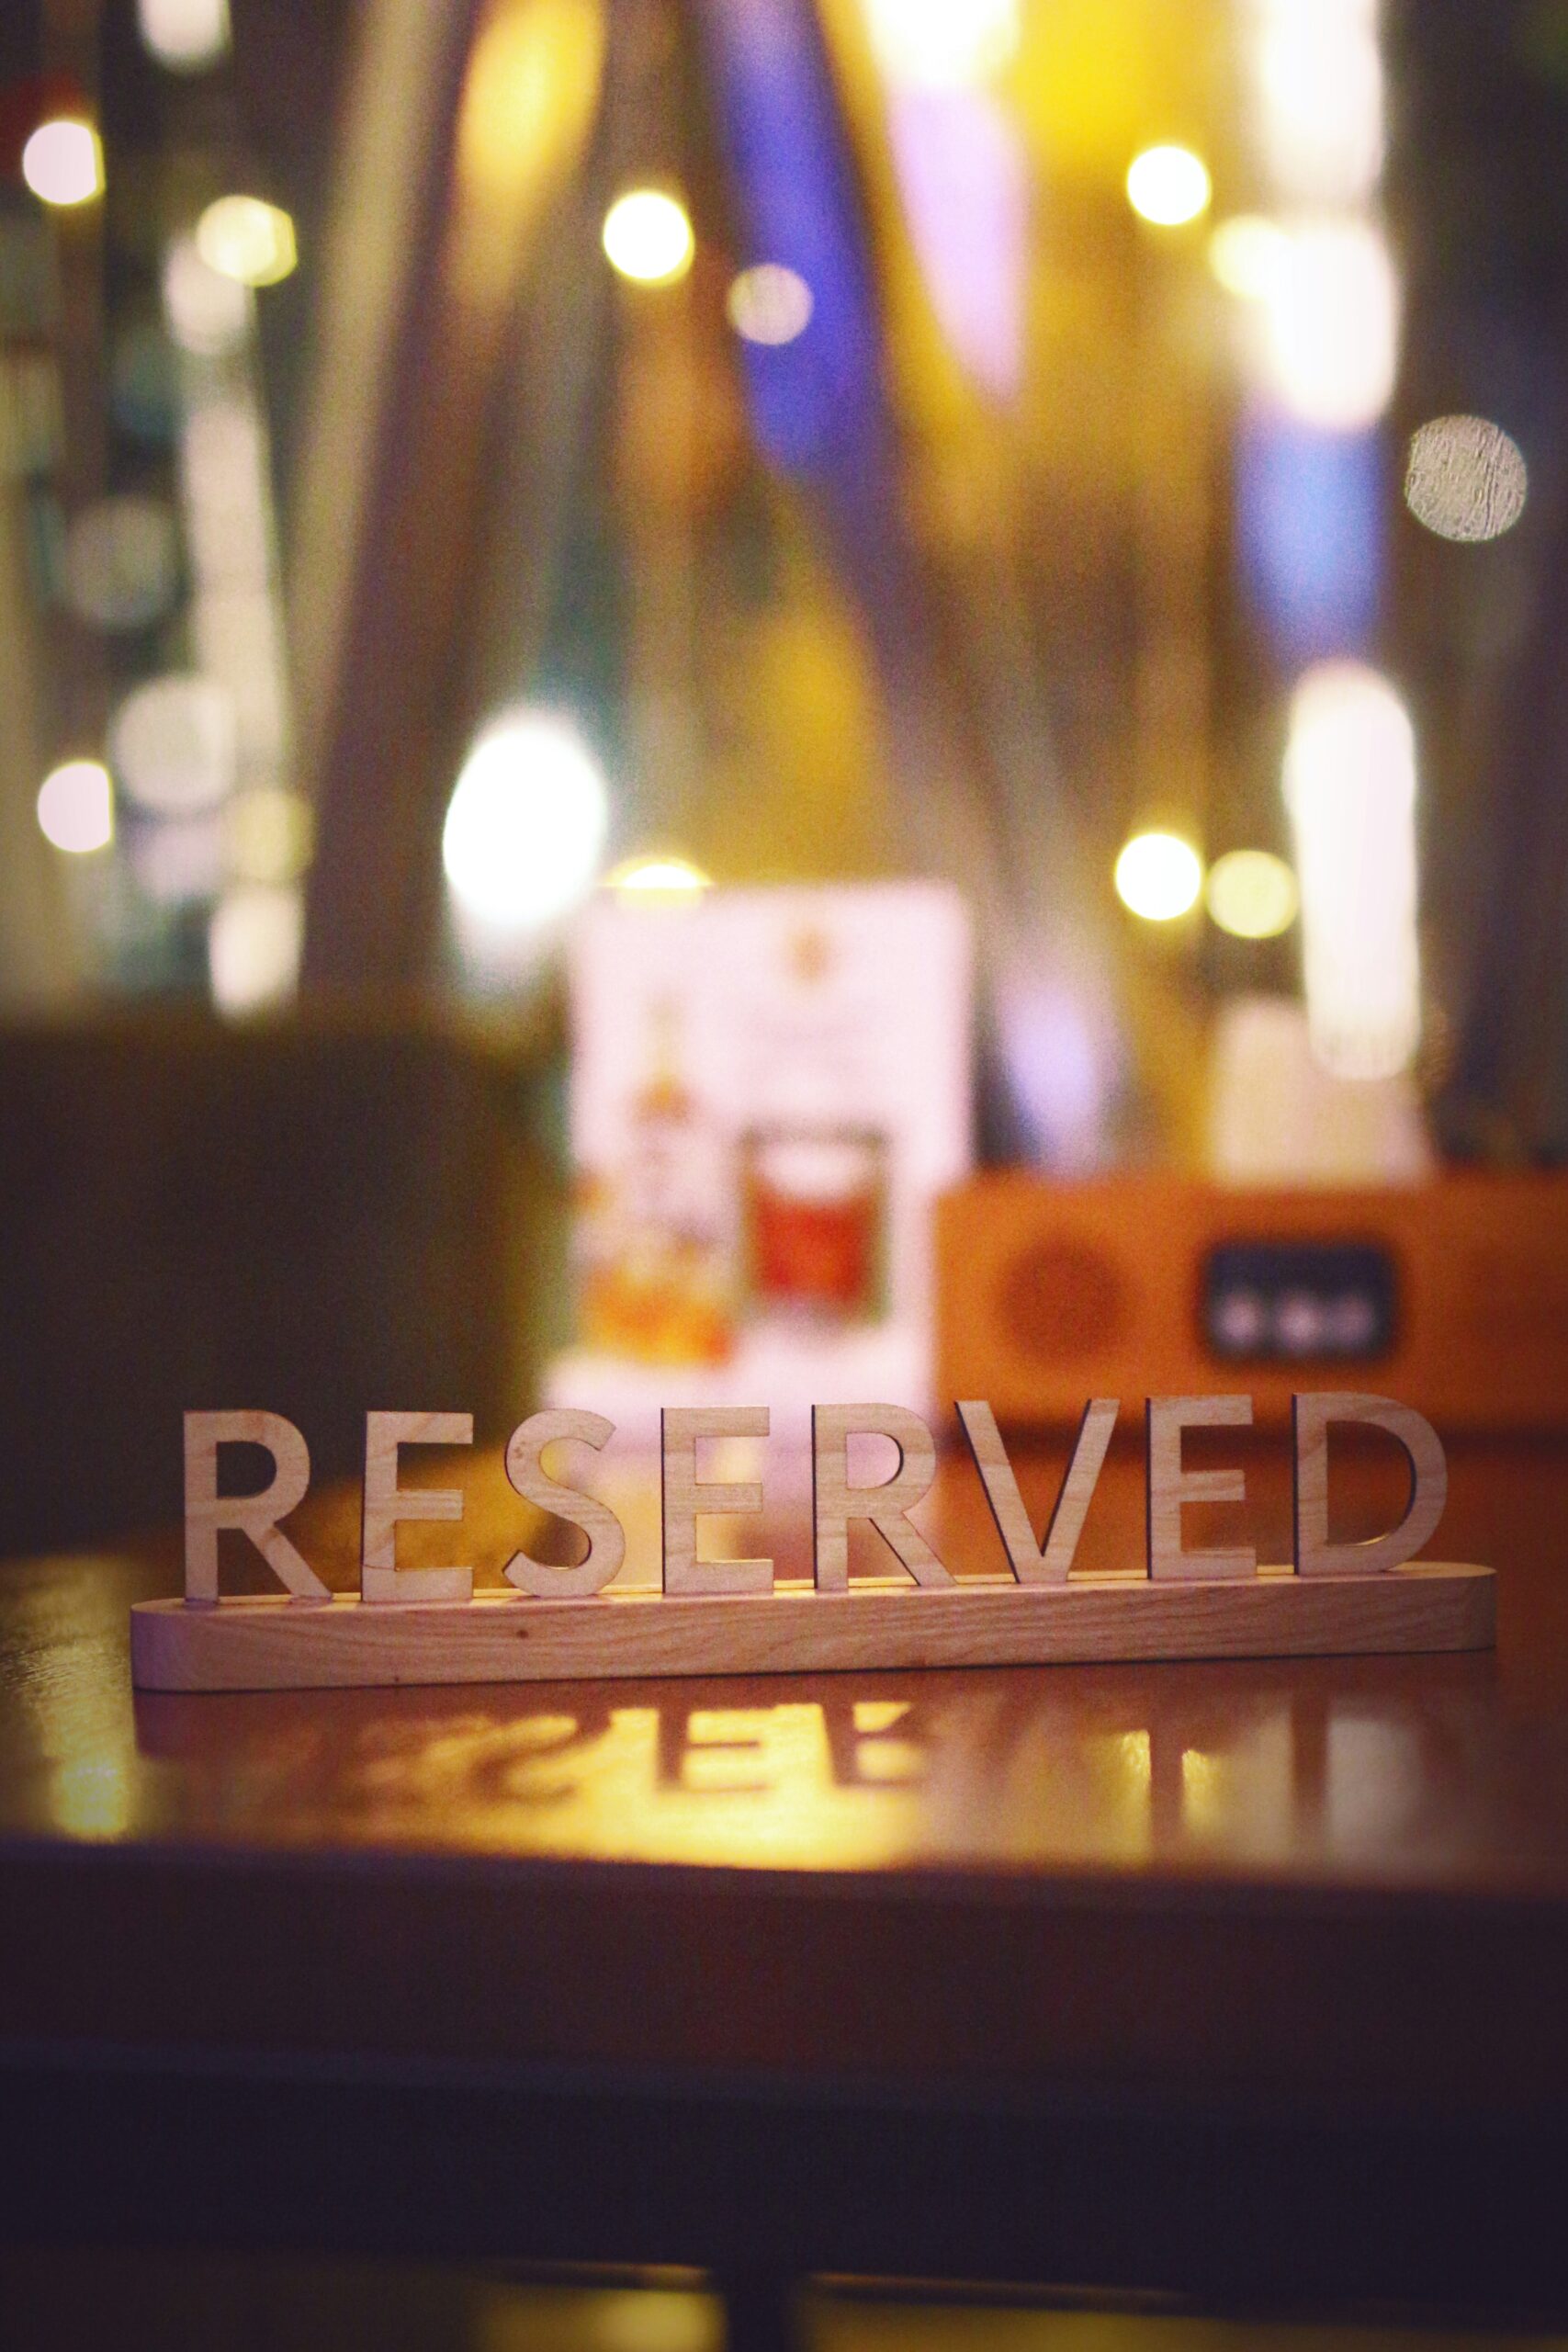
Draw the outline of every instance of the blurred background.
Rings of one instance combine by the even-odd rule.
[[[1375,1365],[1318,1385],[1381,1386],[1426,1312],[1414,1238],[1457,1170],[1543,1170],[1568,1153],[1568,665],[1563,659],[1568,5],[1559,0],[11,0],[0,18],[0,1407],[14,1439],[0,1544],[42,1547],[173,1513],[181,1406],[262,1404],[299,1419],[323,1469],[352,1469],[367,1405],[470,1406],[492,1435],[546,1394],[633,1419],[657,1396],[949,1392],[932,1202],[979,1165],[1031,1171],[1024,1193],[968,1187],[976,1230],[1021,1216],[1029,1248],[970,1306],[1061,1366],[1127,1303],[1117,1223],[1157,1256],[1164,1201],[1210,1202],[1171,1296],[1192,1363]],[[1512,1315],[1471,1333],[1503,1362],[1533,1308],[1539,1363],[1563,1388],[1560,1195],[1547,1179],[1463,1214],[1472,1289]],[[1091,1197],[1113,1240],[1098,1259],[1057,1226]],[[1302,1239],[1281,1198],[1350,1186]],[[1151,1343],[1133,1297],[1127,1362]]]

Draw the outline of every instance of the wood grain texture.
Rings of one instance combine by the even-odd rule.
[[[1448,1477],[1442,1445],[1431,1425],[1411,1407],[1380,1396],[1348,1393],[1300,1394],[1292,1399],[1293,1462],[1293,1555],[1298,1575],[1352,1575],[1391,1571],[1416,1555],[1435,1533],[1447,1503]],[[1328,1429],[1334,1421],[1376,1426],[1389,1431],[1404,1450],[1411,1470],[1410,1499],[1397,1528],[1371,1541],[1334,1544],[1328,1538]]]
[[[919,1587],[942,1587],[951,1582],[948,1571],[906,1513],[927,1495],[936,1476],[936,1452],[930,1430],[918,1415],[905,1408],[882,1403],[812,1407],[815,1583],[820,1592],[844,1592],[848,1586],[848,1523],[852,1518],[865,1521],[876,1529]],[[871,1487],[851,1484],[848,1470],[848,1442],[851,1434],[876,1434],[889,1439],[898,1449],[899,1462],[892,1477]]]
[[[773,1588],[773,1566],[771,1557],[699,1559],[697,1520],[705,1513],[760,1514],[764,1505],[761,1481],[709,1481],[699,1476],[695,1450],[698,1440],[768,1437],[772,1417],[766,1407],[666,1408],[661,1414],[661,1483],[662,1586],[666,1596],[768,1595]]]
[[[1188,1428],[1239,1428],[1252,1425],[1252,1401],[1249,1396],[1150,1396],[1146,1402],[1147,1459],[1147,1552],[1149,1577],[1159,1579],[1250,1578],[1257,1567],[1257,1552],[1250,1545],[1183,1549],[1180,1513],[1185,1503],[1245,1502],[1245,1477],[1239,1470],[1185,1471],[1182,1466],[1182,1433]]]
[[[267,1410],[188,1411],[184,1415],[186,1600],[192,1604],[211,1605],[219,1601],[218,1534],[220,1529],[238,1530],[249,1536],[294,1600],[319,1604],[332,1598],[328,1588],[276,1524],[303,1500],[310,1484],[310,1464],[305,1438],[293,1423]],[[274,1477],[264,1490],[247,1497],[220,1497],[218,1490],[218,1447],[225,1442],[258,1444],[272,1453],[276,1466]]]
[[[989,1404],[982,1400],[959,1401],[956,1409],[979,1475],[988,1506],[1015,1577],[1028,1583],[1065,1582],[1068,1575],[1119,1412],[1118,1399],[1094,1398],[1086,1404],[1072,1454],[1041,1544],[1037,1544],[1011,1463]]]
[[[519,1547],[503,1567],[502,1576],[516,1589],[537,1598],[582,1599],[593,1595],[613,1578],[625,1561],[626,1541],[622,1523],[602,1500],[552,1479],[543,1466],[543,1451],[552,1443],[580,1442],[601,1451],[615,1434],[614,1422],[588,1410],[558,1408],[535,1412],[513,1431],[504,1454],[508,1483],[526,1502],[579,1528],[589,1539],[584,1560],[573,1566],[552,1566],[537,1561]]]
[[[369,1605],[466,1602],[472,1595],[472,1567],[461,1566],[398,1569],[395,1557],[395,1531],[399,1521],[458,1521],[463,1518],[464,1498],[460,1489],[403,1490],[398,1484],[398,1449],[405,1443],[472,1444],[472,1414],[383,1411],[367,1413],[362,1522],[362,1598]]]
[[[586,1601],[536,1601],[486,1594],[463,1606],[423,1605],[386,1611],[346,1596],[308,1612],[275,1598],[233,1600],[214,1610],[188,1611],[181,1601],[141,1602],[131,1610],[131,1666],[136,1688],[153,1691],[326,1688],[1181,1658],[1245,1657],[1482,1649],[1495,1640],[1494,1575],[1486,1567],[1422,1563],[1368,1577],[1299,1578],[1283,1570],[1210,1584],[1110,1577],[1021,1587],[1010,1578],[968,1578],[936,1589],[874,1583],[835,1594],[788,1587],[763,1598],[604,1593]]]

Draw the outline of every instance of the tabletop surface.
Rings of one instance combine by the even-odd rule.
[[[0,1566],[0,1886],[30,1931],[0,1951],[0,1999],[12,2033],[380,2049],[536,2062],[871,2071],[930,2080],[1227,2083],[1249,2096],[1449,2096],[1514,2104],[1568,2093],[1568,1453],[1495,1442],[1450,1446],[1450,1507],[1434,1550],[1500,1572],[1496,1654],[333,1693],[133,1697],[126,1657],[130,1602],[178,1588],[175,1542]],[[491,1454],[466,1459],[467,1526],[400,1530],[401,1559],[471,1558],[487,1582],[527,1529]],[[1001,1560],[972,1468],[946,1460],[926,1521],[950,1565],[990,1572]],[[1113,1451],[1086,1532],[1082,1566],[1128,1565],[1142,1528],[1142,1463]],[[1289,1504],[1285,1443],[1260,1431],[1245,1439],[1252,1528],[1265,1557],[1282,1555]],[[293,1532],[332,1582],[353,1582],[354,1497],[307,1504]],[[1398,1515],[1392,1464],[1350,1452],[1338,1490],[1348,1535]],[[768,1530],[781,1574],[802,1568],[808,1532],[797,1509]],[[1035,1515],[1048,1509],[1063,1453],[1045,1446],[1021,1471]],[[645,1562],[657,1499],[648,1482],[615,1498]],[[419,1474],[449,1482],[453,1454]]]

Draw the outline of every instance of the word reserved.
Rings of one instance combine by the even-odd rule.
[[[1446,1503],[1447,1470],[1438,1434],[1415,1409],[1385,1398],[1349,1393],[1314,1393],[1293,1398],[1293,1565],[1298,1577],[1367,1577],[1403,1566],[1435,1533]],[[333,1595],[279,1524],[306,1498],[311,1472],[305,1437],[289,1420],[267,1411],[191,1411],[185,1416],[186,1603],[219,1603],[219,1533],[231,1529],[249,1536],[294,1601],[329,1603]],[[814,1589],[824,1595],[849,1591],[849,1526],[858,1521],[873,1528],[917,1587],[929,1589],[975,1582],[954,1577],[910,1518],[935,1479],[936,1450],[928,1424],[909,1408],[883,1404],[817,1405],[811,1414]],[[661,1428],[662,1594],[670,1599],[773,1597],[772,1559],[701,1557],[697,1532],[704,1515],[757,1515],[765,1506],[762,1481],[704,1477],[697,1451],[702,1441],[767,1438],[767,1407],[666,1408]],[[395,1532],[400,1521],[461,1521],[465,1503],[458,1489],[405,1489],[399,1482],[402,1446],[471,1444],[471,1414],[378,1411],[367,1415],[359,1600],[365,1604],[468,1604],[476,1598],[470,1566],[398,1567]],[[1147,1577],[1192,1584],[1257,1577],[1257,1552],[1245,1544],[1191,1549],[1182,1543],[1181,1511],[1186,1503],[1245,1501],[1242,1472],[1183,1468],[1184,1431],[1250,1426],[1252,1398],[1233,1395],[1153,1397],[1146,1401]],[[542,1600],[583,1601],[602,1593],[625,1564],[623,1525],[603,1501],[546,1468],[551,1449],[606,1447],[615,1425],[590,1410],[535,1412],[513,1432],[504,1453],[508,1478],[520,1497],[581,1530],[587,1549],[575,1565],[547,1565],[519,1548],[502,1573],[516,1592]],[[990,1405],[964,1400],[956,1409],[1016,1586],[1066,1585],[1120,1410],[1117,1399],[1094,1398],[1087,1406],[1044,1534],[1038,1540]],[[1369,1543],[1332,1544],[1328,1532],[1328,1432],[1334,1422],[1372,1424],[1402,1446],[1411,1472],[1409,1503],[1399,1526]],[[245,1497],[220,1493],[220,1450],[238,1442],[268,1450],[275,1472],[264,1490]],[[871,1484],[851,1477],[851,1442],[863,1435],[890,1439],[898,1455],[891,1476]]]

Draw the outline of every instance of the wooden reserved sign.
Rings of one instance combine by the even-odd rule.
[[[937,1459],[930,1429],[912,1410],[879,1404],[817,1406],[812,1413],[814,1580],[776,1585],[771,1559],[702,1557],[697,1527],[703,1515],[760,1513],[762,1483],[702,1477],[699,1441],[769,1434],[766,1407],[667,1409],[662,1416],[662,1582],[660,1591],[608,1589],[626,1558],[623,1527],[604,1503],[545,1468],[547,1449],[608,1444],[614,1425],[591,1411],[541,1410],[519,1425],[506,1447],[506,1474],[522,1498],[580,1529],[587,1549],[575,1566],[545,1565],[519,1549],[502,1570],[508,1590],[476,1593],[468,1566],[399,1568],[394,1551],[400,1520],[461,1521],[464,1498],[457,1489],[407,1491],[398,1484],[400,1446],[472,1442],[469,1414],[377,1412],[367,1415],[359,1593],[333,1595],[279,1525],[305,1497],[311,1473],[304,1437],[287,1419],[262,1410],[191,1412],[185,1417],[186,1597],[133,1608],[130,1658],[138,1688],[168,1690],[328,1687],[1482,1648],[1495,1641],[1495,1584],[1490,1568],[1416,1562],[1446,1505],[1447,1470],[1437,1433],[1414,1409],[1380,1397],[1343,1393],[1297,1396],[1293,1410],[1293,1566],[1262,1570],[1251,1547],[1184,1548],[1183,1504],[1246,1499],[1240,1471],[1183,1469],[1183,1431],[1250,1425],[1251,1398],[1236,1395],[1147,1399],[1147,1559],[1141,1571],[1089,1577],[1071,1570],[1119,1410],[1116,1399],[1089,1401],[1048,1524],[1037,1539],[990,1406],[964,1401],[956,1409],[1009,1564],[1006,1576],[953,1575],[908,1516],[931,1487]],[[1410,1502],[1399,1526],[1368,1544],[1335,1544],[1328,1538],[1327,1431],[1335,1421],[1378,1425],[1402,1445],[1410,1467]],[[250,1537],[284,1589],[265,1598],[220,1595],[219,1534],[226,1529]],[[275,1463],[271,1483],[250,1497],[219,1493],[220,1447],[260,1444]],[[898,1565],[897,1575],[850,1582],[851,1522],[868,1523]],[[899,1455],[893,1476],[872,1485],[851,1478],[850,1440],[863,1434],[891,1439]]]

